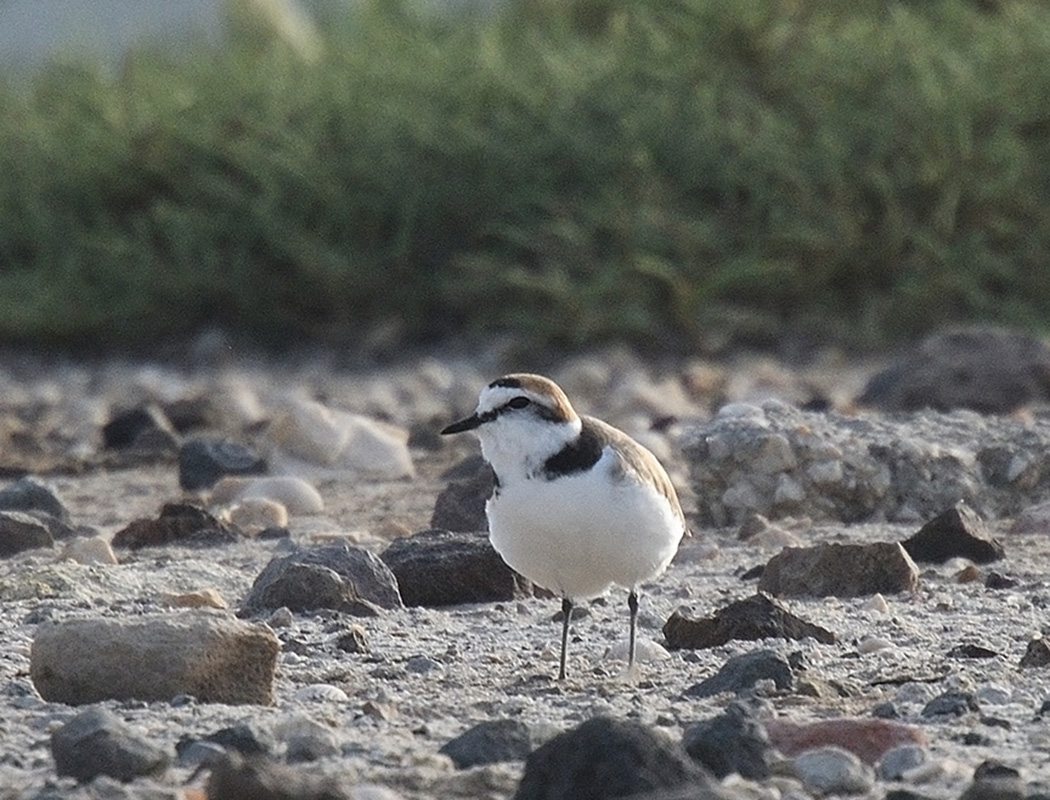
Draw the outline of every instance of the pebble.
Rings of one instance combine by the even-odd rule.
[[[523,761],[533,749],[533,739],[529,726],[520,720],[506,719],[497,719],[479,723],[447,742],[438,751],[451,758],[457,769],[463,769],[479,765],[509,761]]]
[[[63,546],[60,558],[71,560],[81,564],[117,564],[118,560],[109,542],[101,536],[82,536],[68,540]]]
[[[0,489],[0,511],[42,512],[48,514],[66,524],[70,524],[71,520],[70,512],[52,484],[35,476],[27,475]]]
[[[137,734],[110,711],[100,708],[90,708],[79,713],[51,734],[51,749],[58,775],[67,775],[82,781],[89,781],[101,775],[109,776],[122,781],[130,781],[137,777],[162,774],[171,763],[168,754]]]
[[[256,499],[269,501],[280,504],[289,514],[302,515],[321,514],[325,507],[323,499],[315,487],[302,478],[293,476],[263,476],[255,478],[226,477],[217,482],[210,493],[209,500],[212,505],[230,505]]]
[[[840,794],[847,795],[862,794],[871,790],[874,785],[874,777],[871,769],[861,762],[857,756],[839,747],[825,746],[801,753],[792,760],[792,768],[807,790],[817,796]]]
[[[729,658],[714,675],[686,689],[683,694],[687,697],[707,697],[728,691],[737,693],[756,685],[758,681],[771,680],[778,690],[790,690],[794,684],[794,678],[790,665],[784,657],[771,650],[758,650]]]
[[[267,469],[266,461],[243,445],[224,439],[197,438],[184,443],[180,448],[178,454],[178,466],[179,484],[182,489],[189,491],[196,491],[209,488],[224,476],[235,475],[255,475],[265,473]]]

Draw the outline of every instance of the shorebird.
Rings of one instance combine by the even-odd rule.
[[[565,679],[569,624],[575,601],[598,596],[615,584],[628,590],[629,623],[628,670],[634,667],[639,584],[660,575],[670,563],[687,528],[673,484],[655,456],[627,434],[596,418],[578,415],[563,390],[549,378],[533,374],[510,374],[493,381],[481,391],[475,413],[442,429],[444,435],[472,431],[480,438],[482,453],[496,475],[495,490],[485,506],[491,542],[504,561],[519,574],[562,597],[562,623],[559,679]]]

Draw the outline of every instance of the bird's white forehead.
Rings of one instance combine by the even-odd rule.
[[[576,414],[564,392],[552,381],[542,376],[522,373],[508,375],[494,381],[481,391],[477,408],[479,414],[491,411],[504,405],[514,398],[524,396],[549,410],[556,419],[567,420],[575,418]]]

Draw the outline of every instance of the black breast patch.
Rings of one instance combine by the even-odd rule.
[[[564,447],[545,461],[542,470],[542,475],[550,481],[560,476],[579,472],[590,468],[600,459],[607,440],[597,428],[588,424],[585,420],[578,438]]]

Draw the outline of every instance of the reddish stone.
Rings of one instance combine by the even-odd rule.
[[[916,727],[879,719],[851,718],[841,718],[801,724],[779,719],[766,720],[764,724],[771,743],[786,756],[791,757],[807,750],[829,745],[837,746],[852,752],[867,764],[875,764],[886,751],[895,747],[910,744],[926,746],[928,741],[924,732]]]

